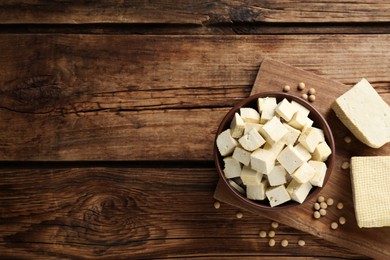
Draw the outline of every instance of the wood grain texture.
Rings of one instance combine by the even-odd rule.
[[[227,36],[142,36],[120,35],[60,35],[2,35],[0,42],[0,160],[62,161],[86,160],[211,160],[213,139],[219,122],[231,106],[241,99],[249,95],[261,61],[265,57],[270,57],[341,82],[350,86],[365,76],[380,93],[389,93],[390,35],[345,35]]]
[[[180,1],[168,1],[164,0],[152,1],[106,1],[102,2],[80,1],[58,1],[40,0],[36,1],[18,0],[5,0],[0,4],[0,23],[7,24],[31,23],[48,24],[52,23],[59,24],[101,23],[178,24],[209,25],[222,23],[285,22],[283,23],[312,22],[388,22],[390,18],[389,11],[390,5],[386,0],[371,1],[363,0],[341,1],[333,1],[329,0],[313,1],[308,0],[302,1],[289,0],[279,1],[274,0],[264,1],[245,0],[235,1],[198,1],[194,2],[190,0]]]
[[[316,100],[313,104],[325,117],[334,135],[336,146],[336,158],[334,168],[328,182],[320,194],[328,198],[333,198],[336,202],[341,202],[345,205],[343,210],[339,210],[334,206],[328,208],[327,215],[319,220],[313,219],[313,204],[317,198],[311,199],[301,206],[285,210],[282,212],[264,211],[239,203],[227,190],[222,181],[218,186],[215,197],[231,204],[248,209],[296,228],[333,242],[357,252],[379,259],[390,259],[390,227],[377,228],[373,229],[366,228],[360,229],[357,225],[354,212],[351,183],[348,169],[342,170],[341,166],[345,161],[350,162],[351,156],[390,155],[390,142],[379,149],[370,148],[353,138],[351,144],[346,144],[343,140],[345,136],[353,136],[329,108],[334,100],[344,92],[345,86],[338,82],[322,78],[312,73],[306,72],[273,60],[265,59],[262,64],[252,91],[252,94],[269,90],[276,90],[285,85],[293,86],[292,94],[302,95],[295,87],[299,82],[305,82],[308,88],[313,86],[316,90]],[[344,216],[347,220],[346,224],[335,230],[330,229],[330,222],[337,221],[340,216]],[[385,102],[390,103],[390,92],[380,93]]]
[[[81,258],[104,259],[158,259],[189,258],[218,259],[222,257],[231,258],[256,259],[261,255],[268,255],[270,260],[293,255],[298,259],[310,259],[322,257],[349,259],[360,259],[364,257],[284,225],[280,225],[276,232],[277,245],[273,248],[268,246],[268,239],[263,239],[258,236],[260,230],[271,231],[270,220],[245,212],[242,219],[236,219],[236,208],[223,203],[218,211],[213,206],[212,192],[217,181],[217,174],[213,168],[169,168],[165,169],[143,168],[72,168],[68,169],[0,169],[0,253],[3,258],[34,259]],[[283,239],[288,239],[291,244],[286,248],[282,248],[279,243]],[[307,243],[303,249],[296,244],[298,239],[304,239]]]

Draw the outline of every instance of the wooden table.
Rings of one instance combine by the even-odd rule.
[[[390,93],[390,3],[386,1],[188,1],[137,1],[107,1],[94,4],[89,1],[9,1],[0,2],[0,257],[24,259],[88,258],[120,259],[166,259],[171,258],[216,259],[297,259],[324,258],[363,259],[368,258],[343,247],[283,225],[278,228],[277,236],[291,241],[288,247],[269,247],[266,240],[258,236],[259,230],[271,230],[270,220],[246,211],[242,219],[236,219],[236,207],[222,203],[220,209],[215,209],[213,195],[218,178],[212,159],[213,141],[218,123],[233,104],[249,95],[261,62],[265,58],[272,58],[351,86],[365,76],[380,93]],[[304,248],[295,244],[298,238],[307,241]]]

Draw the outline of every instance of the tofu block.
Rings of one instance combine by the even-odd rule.
[[[299,183],[295,180],[292,180],[289,184],[286,189],[288,192],[292,200],[302,204],[308,195],[311,189],[312,189],[312,184],[311,186],[310,182],[303,183]]]
[[[294,114],[296,111],[289,101],[287,99],[283,99],[277,106],[275,110],[276,113],[282,118],[286,121],[289,122],[292,118]]]
[[[271,152],[260,148],[260,149],[255,150],[251,155],[251,168],[255,170],[264,174],[268,174],[272,169],[274,166],[274,162],[275,162],[274,158],[274,154]]]
[[[305,112],[301,111],[297,111],[293,116],[291,120],[288,123],[288,124],[296,129],[302,130],[307,124],[309,122],[309,118],[307,116]]]
[[[301,154],[292,145],[288,145],[287,147],[283,149],[280,153],[277,158],[277,160],[286,170],[289,174],[291,174],[299,167],[305,162],[306,162]]]
[[[256,110],[252,108],[244,107],[245,108],[240,108],[240,115],[244,122],[253,123],[259,123],[260,121],[260,115]]]
[[[241,117],[238,113],[235,113],[231,123],[230,126],[231,134],[233,138],[240,138],[243,134],[245,126],[245,124],[242,118]]]
[[[365,157],[351,157],[351,178],[355,213],[358,226],[362,228],[366,228],[390,226],[390,205],[389,201],[390,195],[390,156],[369,156]]]
[[[315,175],[315,169],[312,167],[306,162],[305,162],[295,171],[290,175],[294,178],[292,179],[296,180],[299,183],[304,183],[309,182],[311,178]]]
[[[259,98],[258,101],[258,109],[261,114],[260,123],[264,123],[270,120],[274,117],[275,113],[276,105],[277,107],[277,102],[276,98],[272,97],[267,97],[265,98]]]
[[[304,127],[303,127],[301,131],[302,133],[306,131],[310,128],[312,128],[313,122],[314,124],[313,119],[312,121],[309,117],[307,121],[307,122]]]
[[[297,102],[293,100],[292,102],[291,100],[291,104],[294,108],[294,110],[303,112],[306,117],[308,117],[310,112],[311,111],[304,106]]]
[[[266,197],[265,192],[268,186],[268,184],[267,180],[263,180],[259,185],[250,185],[246,186],[246,194],[248,199],[257,200],[264,200]]]
[[[313,127],[313,130],[317,131],[317,132],[321,138],[320,142],[325,142],[325,135],[323,130],[319,128],[311,126],[312,129]]]
[[[232,157],[241,163],[247,166],[250,164],[250,157],[251,153],[242,148],[238,146],[237,146],[234,151]]]
[[[245,194],[245,190],[235,182],[232,180],[230,180],[228,181],[231,186],[240,193],[244,195]]]
[[[320,161],[326,161],[329,156],[332,152],[330,148],[326,142],[322,142],[318,144],[314,151],[312,155],[313,160]]]
[[[229,179],[237,177],[240,177],[241,173],[241,166],[240,162],[233,158],[234,157],[228,156],[230,157],[226,157],[223,159],[224,163],[224,167],[223,171],[225,175],[226,178]]]
[[[230,129],[227,129],[219,134],[216,141],[217,145],[219,151],[222,156],[226,156],[232,153],[237,145],[238,145],[237,141],[231,136],[231,132]]]
[[[327,167],[325,163],[324,162],[311,160],[307,162],[315,171],[315,173],[313,177],[311,178],[309,182],[314,186],[323,187],[324,180],[326,175]]]
[[[252,123],[245,123],[244,131],[244,135],[249,133],[250,130],[255,129],[259,132],[262,127],[262,124]]]
[[[275,165],[274,167],[267,176],[268,177],[268,181],[271,186],[278,186],[286,183],[286,175],[287,173],[285,169],[280,165]]]
[[[366,79],[363,79],[344,94],[337,98],[335,102],[332,104],[332,108],[336,114],[336,115],[342,122],[354,135],[360,141],[373,148],[379,148],[390,141],[390,107],[380,96]]]
[[[286,123],[283,123],[283,124],[286,128],[288,131],[288,133],[282,138],[282,142],[283,142],[287,145],[294,145],[298,139],[298,138],[301,133],[302,132],[298,130],[293,127],[292,127]]]
[[[278,158],[277,157],[284,148],[285,146],[285,142],[284,144],[283,140],[271,145],[270,143],[266,143],[263,148],[265,150],[272,152],[274,156],[274,159]]]
[[[260,185],[262,178],[263,174],[254,170],[247,166],[243,166],[240,177],[244,185]]]
[[[310,153],[313,153],[315,149],[322,139],[321,135],[317,131],[310,127],[310,128],[303,132],[302,133],[298,139],[298,142],[302,144]]]
[[[260,147],[266,142],[256,129],[251,129],[248,134],[247,134],[243,136],[239,139],[239,142],[244,149],[248,151],[253,151]]]
[[[280,121],[277,117],[273,117],[273,118],[263,125],[262,130],[260,131],[268,143],[273,144],[281,140],[288,132],[286,128]]]
[[[267,189],[266,192],[266,196],[268,199],[271,207],[275,207],[276,206],[284,203],[291,200],[290,196],[286,189],[284,185],[279,185],[281,186],[272,187]]]
[[[300,153],[300,154],[305,161],[311,160],[312,156],[307,150],[301,143],[298,143],[298,144],[293,147]]]

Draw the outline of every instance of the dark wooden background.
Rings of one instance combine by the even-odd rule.
[[[271,230],[269,219],[246,212],[242,219],[236,219],[236,208],[222,203],[220,210],[213,209],[213,192],[218,179],[212,160],[213,140],[219,121],[235,102],[249,95],[262,59],[272,58],[341,82],[350,86],[365,76],[381,94],[390,90],[390,3],[384,0],[320,1],[105,1],[6,1],[0,4],[0,257],[22,259],[86,258],[119,259],[163,259],[182,258],[205,259],[313,259],[323,258],[361,259],[367,257],[283,225],[277,229],[277,241],[288,239],[291,243],[286,249],[278,245],[273,248],[267,247],[268,240],[258,237],[259,230]],[[306,247],[296,246],[298,238],[306,241]]]

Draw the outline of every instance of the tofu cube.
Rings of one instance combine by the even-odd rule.
[[[247,166],[250,164],[250,157],[251,153],[242,148],[238,146],[237,146],[234,151],[232,157],[241,163]]]
[[[238,145],[237,141],[231,136],[231,132],[230,129],[227,129],[219,134],[216,141],[217,145],[219,151],[222,156],[226,156],[232,153],[237,145]]]
[[[240,138],[243,134],[245,126],[245,124],[242,118],[241,117],[238,113],[235,113],[231,123],[230,126],[231,134],[233,138]]]
[[[237,177],[240,177],[241,173],[241,166],[240,162],[233,158],[234,157],[228,156],[230,157],[226,157],[223,159],[224,163],[224,167],[223,171],[225,175],[226,178],[229,179]]]
[[[251,155],[251,168],[255,170],[264,174],[268,174],[272,169],[274,166],[274,162],[275,162],[274,158],[274,154],[271,152],[260,148],[260,149],[255,150]]]
[[[275,114],[275,110],[277,105],[277,101],[276,98],[272,97],[268,97],[264,98],[259,98],[258,101],[258,109],[261,114],[260,123],[264,123],[273,118]]]
[[[244,122],[253,123],[259,123],[260,121],[260,115],[255,109],[251,108],[244,107],[246,108],[240,108],[240,112],[241,118],[242,118]]]
[[[263,174],[254,170],[247,166],[243,166],[240,177],[244,185],[260,185],[262,178]]]
[[[286,170],[280,165],[276,165],[271,171],[267,176],[268,178],[269,184],[272,186],[278,186],[286,183]]]
[[[315,127],[312,127],[314,130],[318,132],[318,133],[321,137],[321,141],[319,142],[325,142],[325,135],[323,130],[319,128]]]
[[[285,144],[283,141],[283,140],[271,145],[270,143],[266,143],[263,148],[265,150],[267,150],[273,153],[275,160],[285,146]]]
[[[300,111],[303,112],[303,113],[307,118],[310,112],[310,110],[304,106],[297,102],[293,100],[292,102],[291,100],[291,105],[293,106],[296,111]]]
[[[244,195],[245,194],[245,190],[235,182],[233,180],[229,180],[229,184],[236,190],[240,193]]]
[[[301,143],[299,143],[293,147],[301,154],[302,158],[306,161],[310,160],[312,157],[312,156],[307,150]]]
[[[289,122],[292,118],[294,114],[296,111],[295,109],[287,99],[283,99],[277,106],[275,110],[276,113],[282,118],[286,121]]]
[[[315,170],[315,173],[313,177],[311,178],[309,182],[314,186],[322,187],[323,185],[326,174],[327,168],[326,164],[324,162],[311,160],[307,163]]]
[[[307,121],[307,122],[303,128],[302,128],[301,132],[303,133],[309,129],[310,128],[311,128],[314,122],[309,117]]]
[[[311,153],[313,153],[315,149],[322,139],[322,138],[318,131],[317,131],[310,127],[310,128],[303,132],[302,133],[299,138],[298,141],[299,142]]]
[[[284,203],[291,200],[290,196],[286,189],[284,185],[279,185],[281,186],[272,187],[267,189],[266,192],[266,196],[268,199],[271,207],[275,207],[276,206]]]
[[[260,147],[266,142],[256,129],[251,129],[248,134],[247,134],[243,136],[239,139],[239,142],[243,148],[249,151],[253,151]]]
[[[312,189],[312,184],[311,186],[310,182],[302,183],[297,182],[296,180],[292,180],[289,184],[286,189],[288,192],[292,200],[296,201],[302,204],[308,195],[311,189]]]
[[[299,167],[305,162],[306,162],[301,154],[291,145],[289,145],[281,151],[277,158],[277,160],[286,170],[289,174],[291,174]]]
[[[245,123],[244,131],[244,135],[249,133],[250,130],[255,129],[259,132],[262,127],[262,124],[252,123]]]
[[[267,142],[271,143],[269,144],[274,144],[283,138],[288,132],[286,128],[280,121],[277,117],[273,117],[273,118],[266,123],[265,123],[260,132],[262,133]]]
[[[320,142],[322,143],[318,144],[313,153],[313,160],[321,161],[325,161],[327,160],[329,156],[332,152],[330,148],[326,142]]]
[[[309,182],[311,178],[315,175],[315,169],[312,167],[306,162],[305,162],[295,171],[290,175],[294,178],[292,179],[296,180],[299,183],[304,183]]]
[[[294,145],[298,139],[298,138],[301,133],[302,132],[298,130],[293,127],[292,127],[286,123],[283,123],[283,124],[286,128],[288,131],[288,133],[282,138],[282,142],[283,142],[287,145]]]
[[[268,186],[268,184],[267,180],[263,180],[259,185],[250,185],[246,186],[246,195],[248,199],[255,200],[264,200],[266,197],[265,192]]]
[[[308,120],[309,118],[307,117],[305,112],[301,111],[297,111],[293,116],[291,120],[288,123],[288,124],[297,129],[302,130],[309,121]]]

